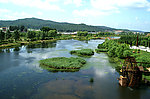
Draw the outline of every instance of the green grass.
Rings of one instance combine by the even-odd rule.
[[[95,50],[97,53],[102,52],[108,52],[108,49],[95,49]]]
[[[89,56],[94,55],[94,51],[91,49],[83,49],[79,50],[74,50],[70,51],[71,54],[75,54],[79,56]]]
[[[74,57],[67,58],[65,57],[57,57],[55,58],[50,58],[42,60],[39,61],[41,67],[43,67],[45,69],[52,71],[76,71],[80,69],[86,62],[84,59],[77,57],[78,58]]]

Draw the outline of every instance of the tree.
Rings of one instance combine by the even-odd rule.
[[[123,52],[123,56],[126,57],[130,57],[132,55],[132,51],[128,50],[126,50]]]
[[[13,38],[16,40],[14,41],[19,40],[20,36],[20,32],[17,30],[16,29],[13,33]]]
[[[21,25],[20,27],[20,31],[23,32],[25,28],[25,26]]]
[[[17,26],[10,26],[9,29],[11,31],[19,30],[19,27]]]
[[[0,41],[3,41],[5,36],[5,34],[1,29],[0,31]]]
[[[35,39],[36,34],[35,31],[28,31],[27,34],[27,38],[28,38],[32,40],[34,37]]]
[[[108,51],[108,55],[111,57],[116,57],[116,55],[115,51],[117,47],[118,46],[112,46],[112,48]]]
[[[40,30],[44,32],[47,32],[51,30],[55,30],[49,27],[42,27]]]
[[[45,37],[45,32],[41,32],[40,36],[42,40],[44,40],[46,36]]]
[[[53,37],[57,36],[57,31],[55,30],[50,30],[48,33],[48,37]]]
[[[79,36],[87,36],[88,34],[88,32],[86,31],[78,31],[77,34]]]
[[[8,29],[5,34],[5,40],[10,38],[11,37],[11,33]]]

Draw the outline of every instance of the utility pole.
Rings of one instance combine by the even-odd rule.
[[[138,48],[138,33],[137,36],[137,40],[136,45]]]

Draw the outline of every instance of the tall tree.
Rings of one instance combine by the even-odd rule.
[[[9,39],[11,37],[11,33],[10,30],[7,30],[5,34],[5,40]]]
[[[47,31],[54,30],[49,27],[42,27],[40,30],[44,32],[49,32]]]
[[[35,31],[28,31],[27,34],[27,38],[28,38],[32,40],[36,35]]]
[[[19,40],[20,36],[20,32],[17,30],[16,29],[13,33],[13,38],[16,40],[14,41]]]
[[[23,32],[25,30],[25,26],[21,25],[20,27],[20,31]]]
[[[3,41],[5,36],[5,34],[1,29],[0,31],[0,41]]]

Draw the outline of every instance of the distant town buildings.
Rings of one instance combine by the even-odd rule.
[[[1,31],[5,32],[10,29],[8,28],[10,27],[1,27],[0,30],[3,30]]]

